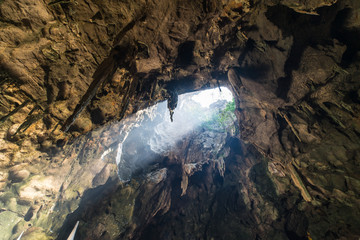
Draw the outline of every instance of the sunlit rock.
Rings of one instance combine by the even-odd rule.
[[[0,0],[0,239],[67,239],[76,225],[76,239],[329,239],[359,239],[359,228],[360,90],[359,73],[360,55],[359,4],[357,0],[279,0],[275,1],[221,0],[144,1],[140,0],[106,1],[66,1]]]

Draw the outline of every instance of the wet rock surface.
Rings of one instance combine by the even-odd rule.
[[[261,1],[231,0],[191,1],[84,1],[58,1],[2,0],[0,7],[0,239],[15,239],[24,231],[23,239],[66,239],[79,219],[78,239],[240,239],[359,239],[360,189],[360,116],[359,71],[360,3],[354,0]],[[157,162],[126,184],[118,182],[115,150],[123,138],[122,134],[135,121],[133,113],[168,98],[176,119],[175,96],[188,92],[214,87],[225,85],[232,89],[236,101],[237,131],[227,130],[225,138],[211,128],[199,130],[196,135],[189,135],[165,156],[158,156]]]

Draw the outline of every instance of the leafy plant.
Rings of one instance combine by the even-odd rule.
[[[234,123],[236,119],[235,118],[235,113],[234,115],[235,107],[235,102],[233,98],[233,101],[228,103],[227,104],[223,110],[219,111],[219,113],[214,116],[203,124],[202,127],[203,127],[207,130],[218,131],[224,131],[235,130],[235,126]]]

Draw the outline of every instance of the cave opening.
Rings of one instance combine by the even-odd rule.
[[[359,239],[360,235],[360,80],[360,43],[360,0],[254,1],[250,0],[116,1],[70,1],[0,0],[0,240],[61,239],[100,239],[108,240],[131,239],[228,239]],[[227,87],[233,95],[217,97],[219,86]],[[75,238],[68,236],[76,231]],[[221,95],[228,91],[222,88]]]
[[[168,104],[165,102],[160,102],[146,109],[141,110],[136,113],[133,120],[124,124],[120,134],[122,136],[116,149],[116,164],[118,167],[118,174],[120,181],[125,182],[131,181],[131,175],[143,172],[150,166],[156,163],[161,165],[161,160],[176,148],[178,143],[190,135],[197,133],[207,132],[212,134],[203,135],[201,141],[205,142],[204,151],[210,148],[216,148],[216,144],[212,145],[211,140],[205,138],[215,138],[216,135],[222,135],[224,140],[227,134],[234,135],[236,130],[235,104],[232,93],[227,87],[220,87],[218,88],[208,89],[179,95],[176,109],[174,111],[173,121],[169,116]],[[103,158],[110,152],[106,150],[101,158]]]
[[[238,133],[237,120],[235,113],[235,101],[232,91],[223,86],[215,88],[185,93],[178,95],[177,106],[174,110],[173,121],[171,121],[167,101],[160,102],[148,108],[141,110],[119,122],[115,122],[92,132],[89,136],[96,136],[104,147],[97,147],[94,154],[93,148],[88,148],[82,155],[86,157],[100,156],[98,161],[93,161],[91,169],[84,170],[84,174],[91,172],[97,172],[92,184],[92,188],[85,191],[76,211],[69,213],[60,231],[60,239],[67,237],[73,229],[79,219],[81,219],[77,236],[81,239],[86,237],[85,226],[93,224],[91,219],[103,214],[107,216],[114,214],[121,214],[126,218],[139,215],[147,207],[145,202],[142,202],[138,199],[147,199],[158,192],[154,190],[152,194],[148,194],[149,189],[137,186],[140,182],[161,188],[161,192],[170,194],[164,198],[173,202],[174,206],[186,204],[187,200],[193,193],[194,189],[201,188],[202,183],[208,176],[205,172],[214,168],[214,182],[221,187],[228,161],[233,159],[229,143],[235,140]],[[109,170],[109,165],[116,168],[116,178],[112,177],[106,182],[100,179],[108,179],[104,176]],[[53,211],[66,211],[68,202],[55,207]],[[110,228],[106,230],[108,234],[116,234],[117,230]],[[121,202],[121,206],[117,203],[112,203],[116,198]],[[82,165],[86,166],[87,162],[83,161]],[[172,187],[171,191],[165,187]],[[110,200],[109,204],[103,203]],[[113,210],[122,212],[114,213]]]

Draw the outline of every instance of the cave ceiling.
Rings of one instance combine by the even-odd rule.
[[[67,239],[76,224],[77,230],[75,239],[324,239],[359,239],[360,233],[360,1],[354,0],[101,0],[0,0],[0,239],[59,239]],[[165,154],[154,155],[155,161],[125,181],[119,180],[119,171],[127,174],[116,161],[120,151],[135,157],[140,141],[130,133],[145,134],[138,126],[139,119],[151,116],[158,103],[164,102],[170,121],[186,120],[179,107],[181,96],[193,92],[221,87],[230,89],[234,98],[234,106],[224,108],[231,111],[231,125],[201,125],[176,142]]]

